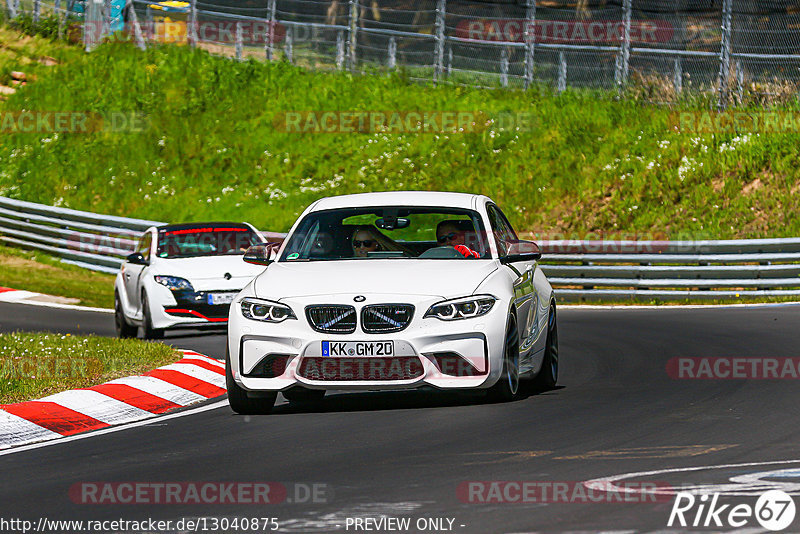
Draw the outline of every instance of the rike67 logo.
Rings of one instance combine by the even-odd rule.
[[[672,507],[667,526],[724,528],[725,527],[739,528],[759,525],[763,528],[772,531],[781,531],[789,527],[795,519],[796,510],[793,498],[782,490],[770,490],[760,495],[754,505],[742,503],[736,504],[731,503],[720,504],[720,493],[697,495],[686,492],[677,493]]]

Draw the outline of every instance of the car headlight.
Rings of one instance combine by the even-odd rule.
[[[431,306],[423,317],[434,317],[441,320],[456,320],[477,317],[484,315],[490,311],[497,299],[490,295],[478,295],[474,296],[456,299],[440,302]]]
[[[154,277],[156,281],[160,284],[165,286],[173,291],[186,290],[190,291],[194,291],[192,284],[187,280],[183,278],[172,276],[166,276],[160,275]]]
[[[274,302],[259,299],[249,298],[244,298],[240,303],[243,316],[249,319],[254,320],[273,323],[279,323],[289,319],[296,319],[296,316],[290,307]]]

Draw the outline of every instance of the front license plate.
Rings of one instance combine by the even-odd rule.
[[[372,356],[392,356],[394,353],[394,341],[352,342],[344,342],[322,341],[322,356],[325,357],[348,356],[346,357],[361,356],[367,357]]]
[[[234,299],[237,294],[236,292],[229,292],[227,293],[209,293],[207,296],[209,305],[213,305],[230,304]]]

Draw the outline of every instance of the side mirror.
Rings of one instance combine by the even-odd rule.
[[[542,255],[539,246],[534,242],[530,241],[518,240],[509,243],[508,252],[506,255],[500,258],[500,262],[505,264],[523,261],[535,261],[540,259]]]
[[[148,262],[141,253],[137,252],[131,254],[126,257],[126,261],[131,264],[136,265],[148,265]]]
[[[267,243],[263,244],[258,244],[250,246],[244,254],[243,261],[247,263],[266,266],[273,262],[272,256],[278,249],[280,245],[279,243]]]

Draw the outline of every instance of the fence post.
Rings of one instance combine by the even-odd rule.
[[[284,52],[286,59],[290,64],[293,63],[293,33],[294,27],[288,26],[286,30],[285,39],[285,47]]]
[[[741,60],[737,60],[735,64],[737,86],[736,91],[739,105],[742,105],[744,98],[744,72]]]
[[[508,87],[508,74],[509,64],[508,53],[505,46],[501,48],[500,61],[500,82],[502,87]]]
[[[9,19],[15,19],[17,15],[15,1],[13,0],[6,0],[6,5]]]
[[[534,59],[536,32],[536,4],[535,0],[526,0],[526,16],[524,33],[525,45],[525,75],[524,86],[526,90],[533,82],[534,70]]]
[[[129,8],[130,20],[134,33],[134,37],[137,47],[142,50],[146,50],[146,44],[141,27],[139,23],[135,8],[132,0],[129,0],[128,3]]]
[[[243,57],[243,31],[241,21],[237,21],[235,28],[234,56],[236,61],[241,61]]]
[[[148,40],[155,40],[156,29],[154,25],[153,13],[150,5],[147,5],[145,13],[146,18],[145,22],[146,34]]]
[[[344,34],[342,30],[337,31],[336,52],[336,63],[337,69],[343,69],[345,62],[345,43]]]
[[[559,68],[557,86],[557,91],[560,93],[566,90],[567,72],[567,66],[565,53],[563,50],[559,52]]]
[[[197,11],[196,0],[190,0],[189,26],[189,30],[188,39],[189,43],[192,48],[196,47],[198,39],[198,26]]]
[[[107,37],[111,35],[111,23],[112,25],[111,11],[112,7],[111,0],[104,0],[103,4],[102,17],[102,32],[100,38],[102,39]]]
[[[629,72],[630,46],[630,33],[632,5],[632,0],[623,0],[623,32],[622,41],[616,66],[615,80],[620,88],[627,83]]]
[[[55,0],[54,5],[54,12],[58,18],[58,22],[57,39],[60,40],[63,38],[64,23],[66,18],[65,13],[66,12],[62,13],[61,6],[61,0]]]
[[[729,94],[729,85],[728,80],[730,72],[731,36],[732,4],[732,0],[723,0],[722,23],[719,82],[718,108],[720,111],[725,109],[727,105]]]
[[[397,46],[395,36],[391,36],[389,41],[388,48],[388,68],[391,70],[395,69],[396,65],[396,58]]]
[[[33,20],[34,24],[38,24],[40,18],[41,6],[41,0],[34,0],[33,9]]]
[[[682,65],[681,57],[677,57],[674,61],[674,68],[673,83],[675,92],[678,96],[682,91],[682,82],[683,78]]]
[[[269,0],[268,5],[268,10],[267,33],[265,47],[266,58],[269,62],[274,59],[274,43],[276,19],[276,0]]]
[[[446,0],[437,0],[435,16],[435,47],[434,70],[434,82],[439,82],[443,71],[445,36],[445,24]]]
[[[357,61],[357,41],[358,19],[359,14],[358,11],[359,5],[357,0],[349,0],[349,6],[348,28],[349,36],[349,64],[351,72],[355,70]]]
[[[447,49],[447,57],[445,70],[445,74],[448,78],[452,72],[453,59],[453,55],[452,46],[448,44]]]
[[[84,7],[84,31],[83,40],[86,53],[90,52],[98,40],[98,32],[102,38],[103,13],[102,15],[104,0],[86,0]],[[97,29],[101,29],[100,33]]]

